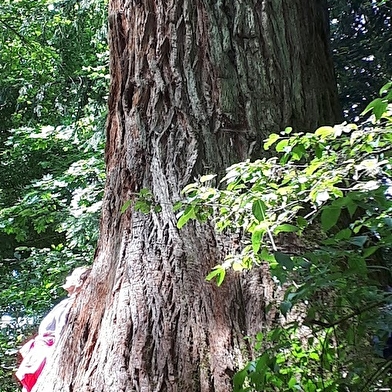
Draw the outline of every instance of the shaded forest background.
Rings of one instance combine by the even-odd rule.
[[[65,294],[59,286],[65,275],[74,267],[92,262],[98,231],[98,223],[105,176],[103,157],[105,134],[106,105],[108,86],[107,7],[106,1],[4,1],[0,7],[0,155],[0,306],[2,318],[0,340],[0,391],[16,391],[17,385],[10,381],[15,367],[17,347],[36,329],[40,319]],[[330,0],[331,40],[341,102],[346,121],[358,121],[359,115],[371,100],[376,97],[380,88],[391,79],[392,60],[391,1],[348,1]]]

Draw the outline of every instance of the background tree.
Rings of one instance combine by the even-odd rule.
[[[333,123],[340,119],[333,69],[329,48],[327,8],[320,2],[299,0],[292,2],[260,2],[246,1],[230,4],[216,1],[134,2],[111,1],[109,7],[111,66],[111,83],[106,152],[107,179],[99,244],[89,285],[75,308],[54,362],[47,366],[38,390],[86,391],[92,388],[105,391],[134,390],[226,391],[231,389],[231,377],[248,355],[246,337],[271,319],[264,308],[273,296],[265,269],[259,269],[254,276],[231,275],[220,289],[205,282],[205,277],[212,266],[228,252],[233,244],[217,236],[209,225],[192,225],[178,232],[173,206],[180,198],[180,191],[191,179],[207,171],[222,172],[228,164],[260,153],[262,141],[272,130],[280,131],[287,123],[308,130],[322,123]],[[136,194],[148,188],[157,207],[148,214],[139,213],[133,204]]]
[[[64,293],[58,287],[64,276],[74,266],[91,262],[96,243],[104,177],[103,150],[107,92],[108,53],[106,38],[107,9],[104,1],[81,2],[77,1],[6,1],[0,4],[0,117],[0,275],[0,308],[2,319],[0,334],[0,391],[16,391],[17,385],[10,380],[16,361],[16,349],[36,328],[36,323]]]
[[[392,11],[391,2],[387,0],[373,1],[350,0],[350,1],[333,0],[329,2],[331,27],[331,42],[339,89],[339,97],[345,112],[345,117],[349,120],[358,120],[358,116],[372,99],[376,98],[378,90],[388,81],[392,78],[392,42],[391,25]]]

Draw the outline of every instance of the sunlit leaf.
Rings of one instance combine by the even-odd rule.
[[[194,206],[188,206],[179,218],[177,222],[177,228],[180,229],[190,220],[196,218]]]
[[[252,205],[252,212],[255,218],[260,222],[264,220],[265,218],[265,213],[267,208],[264,202],[263,201],[258,199],[259,200],[255,200]]]
[[[296,232],[300,229],[298,227],[291,224],[280,224],[282,225],[278,225],[274,230],[274,234],[277,234],[281,232]]]

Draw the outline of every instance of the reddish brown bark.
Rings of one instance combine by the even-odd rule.
[[[325,9],[319,0],[240,0],[236,1],[214,0],[111,0],[109,10],[111,65],[111,85],[107,131],[107,180],[100,239],[90,281],[76,305],[58,352],[38,387],[38,391],[184,391],[231,391],[231,376],[247,360],[249,349],[245,336],[254,334],[269,321],[263,308],[275,297],[266,270],[260,269],[244,275],[230,274],[220,289],[204,280],[213,265],[220,263],[232,245],[217,236],[208,225],[191,224],[178,231],[172,205],[180,199],[180,190],[199,173],[222,172],[230,163],[260,154],[263,137],[288,125],[308,129],[324,123],[333,123],[339,116],[335,83],[329,52]],[[130,209],[121,214],[121,208],[127,200],[133,200],[142,187],[150,189],[163,211],[146,215]]]

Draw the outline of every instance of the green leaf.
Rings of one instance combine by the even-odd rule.
[[[349,203],[348,202],[347,207],[346,205],[348,211],[351,218],[353,217],[357,209],[358,205],[353,201]]]
[[[284,317],[285,316],[286,316],[289,311],[290,311],[292,307],[292,303],[289,301],[285,300],[280,303],[279,308]]]
[[[214,268],[207,276],[205,280],[210,281],[215,278],[216,279],[216,283],[218,287],[223,283],[225,277],[226,271],[221,265],[219,265],[215,267]]]
[[[318,353],[316,352],[310,352],[309,355],[309,359],[314,359],[312,360],[319,361],[320,359],[320,357]]]
[[[279,142],[276,146],[275,149],[277,152],[285,152],[288,145],[289,141],[288,139],[284,139],[280,141]]]
[[[346,240],[350,238],[352,234],[352,233],[351,229],[347,228],[341,230],[333,237],[337,240]]]
[[[120,213],[123,214],[130,206],[132,202],[131,200],[127,200],[123,205],[121,208]]]
[[[257,254],[260,248],[261,242],[262,237],[265,231],[266,230],[254,230],[252,233],[251,239],[253,252],[256,254]]]
[[[306,150],[304,146],[301,144],[297,145],[292,149],[292,159],[297,161],[301,160],[304,155],[306,154]]]
[[[210,181],[216,177],[216,174],[209,174],[211,175],[207,175],[201,176],[200,181],[202,183],[209,181]]]
[[[386,93],[390,90],[392,86],[392,82],[390,82],[386,83],[384,86],[383,85],[379,91],[379,94],[380,96],[384,94],[385,93]]]
[[[264,247],[260,253],[260,259],[269,263],[276,262],[276,260],[273,254],[272,254],[265,248]]]
[[[177,228],[180,229],[191,219],[196,219],[194,206],[188,206],[180,217],[177,223]]]
[[[367,267],[365,259],[362,257],[354,256],[348,258],[348,264],[351,270],[361,275],[366,275],[367,271]]]
[[[264,147],[265,150],[268,150],[272,144],[274,144],[278,139],[279,141],[280,137],[278,134],[273,133],[269,135],[268,139],[265,140]]]
[[[258,199],[259,200],[255,200],[252,205],[252,212],[255,218],[260,222],[264,220],[265,218],[265,213],[267,208],[264,202],[263,201]]]
[[[298,216],[296,219],[297,225],[300,229],[303,229],[307,227],[308,223],[308,221],[304,218],[302,216]]]
[[[273,232],[275,233],[273,234],[277,234],[281,232],[295,232],[299,231],[299,228],[296,226],[289,224],[281,224],[276,227]]]
[[[375,100],[371,101],[361,114],[362,115],[363,115],[371,111],[372,111],[377,121],[378,120],[379,120],[386,111],[386,110],[388,106],[388,100],[384,98],[376,98]]]
[[[141,200],[137,200],[134,207],[135,211],[137,211],[147,214],[151,211],[151,202],[148,202],[142,199]]]
[[[368,257],[375,253],[376,251],[380,249],[380,246],[373,246],[369,247],[363,250],[363,257],[367,258]]]
[[[274,252],[274,257],[278,264],[280,265],[289,271],[293,270],[294,266],[294,263],[291,257],[288,255],[284,253],[277,251],[278,252]]]
[[[365,236],[357,236],[351,238],[350,243],[357,246],[362,248],[368,240],[368,236],[364,235]]]
[[[324,139],[328,137],[329,136],[333,136],[335,133],[335,131],[333,127],[329,126],[322,126],[315,131],[315,135],[320,137]]]
[[[244,369],[236,373],[233,378],[233,382],[234,388],[233,392],[243,392],[244,390],[242,387],[248,374],[247,368],[244,368]]]
[[[175,212],[183,208],[184,206],[182,201],[177,201],[173,206],[173,211]]]
[[[339,208],[334,207],[330,206],[331,207],[327,207],[323,208],[321,216],[321,224],[324,231],[326,232],[336,225],[341,213],[341,209]]]

